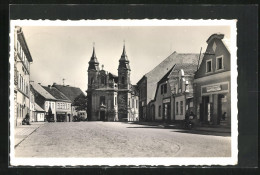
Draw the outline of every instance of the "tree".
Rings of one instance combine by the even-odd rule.
[[[80,95],[76,97],[73,103],[73,106],[75,106],[75,110],[78,111],[84,110],[85,112],[87,109],[87,98],[84,94],[80,94]]]

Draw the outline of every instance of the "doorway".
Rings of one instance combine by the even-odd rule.
[[[208,110],[209,96],[203,96],[202,99],[202,103],[200,109],[200,115],[201,113],[200,121],[203,122],[205,121],[206,123],[208,116]]]
[[[170,103],[164,103],[163,106],[163,121],[170,121],[171,119],[170,113],[171,109],[170,107],[171,107]]]
[[[105,121],[105,111],[100,111],[100,121]]]

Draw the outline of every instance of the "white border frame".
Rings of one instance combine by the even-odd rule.
[[[155,166],[162,165],[166,166],[177,165],[236,165],[238,160],[238,143],[237,139],[238,135],[237,106],[237,52],[236,54],[237,48],[236,44],[237,38],[237,31],[236,24],[237,20],[185,20],[159,20],[155,19],[151,20],[146,19],[144,20],[128,20],[89,20],[69,21],[53,20],[55,21],[47,20],[11,20],[10,23],[10,85],[10,114],[13,114],[14,110],[14,63],[13,59],[14,55],[13,38],[15,25],[24,26],[230,26],[231,32],[231,48],[230,46],[231,54],[231,80],[232,84],[231,99],[232,120],[231,127],[231,157],[219,157],[209,158],[201,157],[193,158],[195,157],[169,158],[163,157],[149,158],[145,157],[139,158],[134,158],[130,157],[124,158],[18,158],[14,156],[14,121],[13,119],[14,115],[10,115],[10,165],[13,166],[22,165],[37,166],[64,166],[68,165],[73,166],[83,165],[87,166],[92,165],[106,165],[110,166],[125,165],[130,165],[134,166],[143,165]]]

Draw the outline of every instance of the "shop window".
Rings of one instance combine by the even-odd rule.
[[[183,101],[180,101],[180,114],[183,115]]]
[[[158,111],[159,109],[158,113],[159,111],[159,117],[161,117],[161,107],[160,105]]]
[[[221,56],[222,57],[217,57],[216,60],[217,63],[216,64],[217,68],[216,66],[216,69],[219,70],[223,69],[223,57]]]
[[[206,73],[212,72],[212,60],[207,60],[206,63]]]

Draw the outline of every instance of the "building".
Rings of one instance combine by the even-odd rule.
[[[54,82],[52,86],[56,88],[63,94],[72,102],[71,107],[71,115],[74,116],[79,116],[85,119],[87,118],[87,113],[86,109],[82,109],[78,110],[76,109],[79,108],[79,107],[77,103],[80,103],[77,101],[81,100],[84,104],[86,98],[85,94],[83,92],[80,88],[67,85],[59,85],[55,83]]]
[[[21,125],[23,118],[27,115],[25,114],[30,114],[30,64],[33,61],[28,47],[21,27],[16,26],[15,28],[14,37],[14,86],[14,120],[15,126]]]
[[[167,122],[179,120],[185,120],[185,114],[187,110],[193,111],[193,84],[194,74],[197,69],[197,64],[189,63],[183,63],[181,64],[175,64],[161,79],[157,84],[156,92],[154,99],[149,104],[150,113],[152,121],[167,121]]]
[[[224,34],[212,34],[207,41],[207,48],[199,68],[195,75],[194,83],[195,95],[195,111],[198,117],[201,122],[206,124],[221,125],[225,125],[230,126],[231,122],[231,100],[230,67],[230,53],[227,45],[223,42]]]
[[[187,112],[191,112],[195,114],[194,107],[194,89],[193,85],[194,79],[194,75],[197,70],[198,65],[190,63],[186,64],[185,63],[183,64],[179,64],[175,66],[173,70],[169,76],[169,83],[171,87],[172,93],[173,120],[184,120]]]
[[[36,121],[35,106],[35,100],[33,92],[30,90],[30,121],[32,122]]]
[[[182,64],[187,63],[194,64],[198,64],[199,56],[199,54],[187,53],[180,53],[174,52],[170,55],[152,70],[144,75],[138,82],[137,84],[139,92],[139,114],[140,120],[152,120],[152,114],[150,114],[150,108],[149,103],[153,100],[154,100],[157,84],[160,79],[176,64]]]
[[[53,109],[54,106],[56,113],[56,115],[54,115],[54,121],[60,122],[64,122],[64,121],[68,122],[72,122],[71,107],[71,103],[72,103],[70,99],[68,98],[56,88],[50,85],[46,86],[41,86],[56,99],[55,104],[51,103]],[[55,114],[53,111],[51,112]]]
[[[45,114],[45,110],[40,107],[36,102],[35,105],[35,114],[36,118],[35,116],[35,122],[42,122],[46,121]]]
[[[93,52],[91,58],[89,62],[88,73],[88,84],[87,95],[88,101],[87,105],[88,115],[89,120],[114,121],[123,121],[138,120],[138,97],[136,94],[136,88],[131,85],[130,78],[130,73],[131,71],[128,58],[125,49],[125,45],[124,45],[122,54],[119,60],[118,72],[118,76],[104,70],[102,64],[102,68],[100,71],[98,60],[95,53],[95,49],[93,46]]]
[[[48,114],[49,108],[54,116],[54,119],[56,119],[56,103],[57,99],[54,97],[39,84],[35,83],[31,83],[31,90],[34,95],[35,100],[35,104],[36,104],[45,111],[45,118]]]

